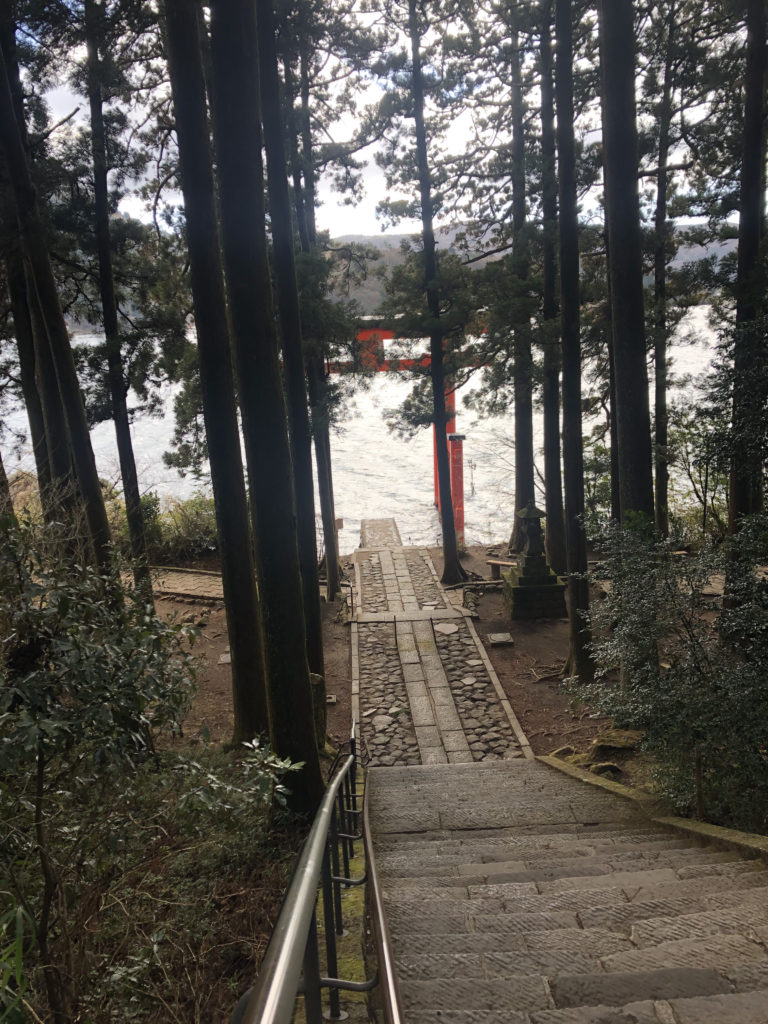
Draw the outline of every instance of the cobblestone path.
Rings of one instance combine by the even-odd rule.
[[[461,591],[443,591],[427,549],[402,547],[395,520],[365,520],[362,525],[363,547],[355,553],[355,619],[352,625],[353,709],[371,764],[386,766],[493,761],[531,756],[522,732],[462,603]]]

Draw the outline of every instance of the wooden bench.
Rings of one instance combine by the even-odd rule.
[[[511,568],[517,566],[517,561],[513,560],[496,558],[491,558],[486,560],[486,564],[490,566],[491,570],[491,578],[494,580],[501,580],[501,568]]]

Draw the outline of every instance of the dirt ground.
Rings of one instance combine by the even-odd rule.
[[[566,619],[510,622],[498,586],[480,592],[476,627],[497,673],[535,753],[548,754],[566,744],[584,752],[594,736],[611,722],[576,703],[561,689],[560,674],[568,652],[568,624]],[[157,601],[158,612],[194,624],[200,632],[192,650],[198,659],[197,695],[185,725],[185,741],[223,742],[230,738],[232,726],[231,673],[227,660],[228,644],[223,604],[164,599]],[[328,705],[328,732],[331,745],[337,747],[348,739],[351,721],[351,660],[350,629],[343,602],[323,603],[323,616],[326,686],[330,701]],[[502,554],[500,548],[471,547],[462,558],[462,564],[478,579],[490,577],[486,557]],[[493,648],[487,641],[488,634],[511,631],[515,646]],[[442,566],[441,550],[432,548],[431,555],[439,574]],[[347,579],[353,579],[352,562],[345,559]]]

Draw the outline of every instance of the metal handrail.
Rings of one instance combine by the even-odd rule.
[[[368,831],[367,801],[358,807],[357,778],[357,746],[353,721],[349,756],[344,759],[325,793],[298,860],[256,982],[241,998],[229,1024],[290,1024],[293,1018],[297,994],[304,994],[307,1024],[322,1024],[321,991],[328,989],[330,1006],[325,1018],[340,1021],[347,1016],[340,1007],[339,990],[367,992],[379,984],[379,972],[368,981],[352,982],[335,977],[337,970],[336,936],[343,934],[341,888],[361,885],[369,882],[368,872],[361,878],[350,878],[350,862],[354,855],[354,843],[363,838],[369,863],[373,864]],[[386,1024],[403,1024],[379,885],[374,866],[373,880],[369,895],[381,972]],[[321,977],[317,921],[319,889],[325,928],[326,965],[331,977]]]
[[[355,754],[350,754],[325,792],[311,829],[303,847],[260,970],[257,981],[239,1020],[244,1024],[290,1024],[304,964],[304,956],[310,931],[314,921],[318,888],[335,804],[342,783],[355,762]]]

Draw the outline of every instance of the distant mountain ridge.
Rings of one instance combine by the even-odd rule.
[[[349,298],[357,302],[365,315],[375,313],[385,299],[385,285],[381,274],[402,262],[401,242],[413,239],[416,233],[381,234],[347,234],[334,238],[332,242],[372,246],[381,254],[379,260],[372,263],[368,278],[358,286],[350,290]],[[738,240],[734,237],[703,244],[681,245],[670,265],[678,269],[684,265],[715,257],[718,261],[736,251]],[[457,227],[437,229],[438,246],[449,249],[461,229]],[[680,224],[679,231],[690,230],[694,225]],[[489,255],[488,259],[500,258]],[[479,267],[485,261],[478,261]],[[646,278],[647,285],[651,278]]]

